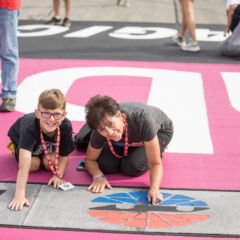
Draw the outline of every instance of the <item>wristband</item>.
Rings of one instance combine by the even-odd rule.
[[[93,181],[94,180],[101,178],[105,178],[106,180],[106,176],[102,175],[97,176],[93,177]]]

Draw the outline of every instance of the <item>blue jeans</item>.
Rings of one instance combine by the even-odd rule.
[[[2,92],[1,96],[4,100],[4,98],[16,98],[17,88],[18,67],[19,65],[19,55],[17,35],[18,18],[19,12],[18,10],[11,10],[0,8],[0,52],[1,66]]]

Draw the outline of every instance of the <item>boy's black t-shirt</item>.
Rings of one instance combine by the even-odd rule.
[[[8,135],[15,146],[17,152],[21,148],[30,151],[35,156],[39,156],[43,154],[43,150],[41,146],[40,137],[40,128],[39,119],[36,118],[35,113],[29,113],[19,118],[11,127],[8,132]],[[60,145],[59,152],[60,156],[66,156],[70,154],[74,149],[74,145],[72,135],[72,124],[66,117],[59,126],[60,130]],[[52,137],[47,136],[43,132],[43,135],[47,148],[50,153],[55,151],[57,131],[56,130],[56,134]]]

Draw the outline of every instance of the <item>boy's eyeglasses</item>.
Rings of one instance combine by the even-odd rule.
[[[52,116],[53,116],[55,120],[61,120],[63,118],[64,114],[56,112],[55,113],[45,112],[39,112],[41,113],[41,117],[45,119],[50,119],[51,117]]]

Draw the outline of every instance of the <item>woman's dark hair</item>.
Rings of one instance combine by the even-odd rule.
[[[120,109],[119,105],[116,101],[116,100],[109,96],[103,96],[97,95],[92,97],[91,97],[85,106],[86,117],[86,121],[89,127],[93,129],[98,129],[101,123],[101,122],[109,116],[115,116],[119,110]]]

